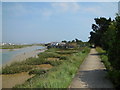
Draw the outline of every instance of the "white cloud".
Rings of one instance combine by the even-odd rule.
[[[103,12],[103,10],[105,6],[104,7],[96,6],[98,5],[92,6],[85,6],[80,3],[74,2],[55,2],[57,3],[52,3],[51,5],[53,9],[50,10],[53,10],[54,15],[56,13],[68,13],[66,12],[79,13],[80,12],[84,14],[89,14],[98,15],[102,15],[102,14],[107,12]]]
[[[70,3],[66,2],[62,3],[61,2],[59,3],[52,3],[51,5],[56,11],[61,12],[77,12],[80,8],[79,4],[75,3],[76,2]]]
[[[42,7],[35,7],[20,3],[14,3],[16,4],[9,6],[11,7],[7,6],[9,7],[6,6],[4,7],[7,7],[8,11],[10,11],[11,15],[16,16],[33,15],[42,16],[46,18],[47,17],[51,17],[52,15],[64,13],[75,13],[75,14],[77,13],[95,15],[99,16],[102,15],[108,15],[112,12],[115,12],[110,10],[112,9],[108,9],[110,8],[114,8],[116,4],[113,5],[113,4],[108,3],[98,4],[98,6],[94,4],[92,7],[92,5],[86,6],[85,4],[85,7],[82,3],[74,2],[58,2],[52,3],[51,1],[50,6],[50,7],[45,6],[41,8]]]

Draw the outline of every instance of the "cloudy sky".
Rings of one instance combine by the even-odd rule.
[[[3,42],[22,43],[42,43],[54,41],[71,40],[75,39],[76,38],[80,39],[83,41],[88,41],[89,34],[91,30],[91,26],[93,22],[94,24],[94,18],[100,17],[104,17],[108,18],[110,17],[113,19],[118,11],[118,6],[117,2],[54,2],[25,2],[3,2],[2,5],[2,30]]]

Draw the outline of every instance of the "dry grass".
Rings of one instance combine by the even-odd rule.
[[[58,61],[60,59],[58,58],[47,58],[48,62],[49,60],[52,61]]]
[[[35,67],[38,69],[43,69],[48,70],[46,69],[51,69],[53,66],[49,64],[43,64],[39,65],[35,65]]]

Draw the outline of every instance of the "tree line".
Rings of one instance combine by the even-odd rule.
[[[92,44],[95,44],[93,45],[101,47],[105,50],[106,50],[108,58],[109,63],[110,61],[111,66],[113,69],[113,70],[118,72],[119,73],[118,75],[119,79],[118,77],[119,81],[120,81],[120,15],[117,14],[115,18],[116,19],[111,20],[111,18],[107,18],[109,19],[102,17],[93,19],[95,20],[95,24],[92,24],[92,30],[94,30],[90,32],[89,42]]]

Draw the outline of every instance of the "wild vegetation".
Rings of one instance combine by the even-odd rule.
[[[95,18],[95,20],[96,24],[93,24],[92,27],[93,31],[91,32],[90,33],[91,37],[90,35],[90,40],[88,41],[92,44],[95,44],[95,46],[98,46],[103,48],[106,52],[106,56],[102,55],[101,58],[102,56],[103,62],[104,62],[106,66],[109,71],[108,74],[109,72],[109,76],[111,80],[112,80],[115,85],[116,88],[119,88],[120,86],[120,16],[118,15],[117,14],[114,20],[111,20],[111,18],[107,19],[103,17],[99,18]],[[97,50],[100,51],[101,53],[101,50]]]
[[[24,61],[19,62],[15,62],[10,65],[6,65],[5,67],[2,67],[2,74],[12,74],[24,72],[28,72],[29,75],[34,75],[33,77],[27,80],[24,84],[20,85],[17,85],[13,88],[67,88],[70,84],[72,79],[76,73],[80,65],[89,52],[90,49],[87,47],[80,47],[79,44],[75,44],[77,45],[73,48],[51,48],[45,51],[46,52],[39,53],[37,58],[29,58]],[[44,68],[45,64],[46,65],[50,66],[48,68]],[[43,65],[43,67],[40,66]],[[75,41],[74,43],[76,43]]]
[[[44,64],[50,64],[54,67],[52,69],[46,70],[37,69],[33,69],[29,71],[29,74],[34,74],[36,75],[32,78],[26,81],[24,84],[15,86],[14,88],[67,88],[69,86],[72,79],[76,73],[80,65],[86,56],[89,52],[89,48],[85,47],[84,48],[82,51],[81,49],[76,52],[70,53],[70,55],[67,54],[68,55],[64,56],[65,54],[64,52],[70,52],[73,50],[67,50],[52,48],[47,51],[43,53],[39,54],[39,58],[40,57],[44,58],[45,62]],[[47,58],[52,57],[52,58],[56,58],[56,57],[58,58],[63,57],[63,56],[67,58],[62,58],[53,62],[54,61],[47,61],[46,57]],[[39,63],[35,63],[34,65],[39,64],[37,65],[42,64],[38,62]],[[60,53],[61,51],[61,54],[55,53],[59,51]],[[33,60],[32,62],[37,62],[35,61]],[[62,53],[63,52],[63,55]],[[30,66],[30,63],[29,64]],[[33,63],[32,64],[33,66]]]
[[[72,79],[76,73],[80,65],[86,56],[89,52],[89,48],[87,47],[79,47],[79,49],[74,49],[76,48],[71,49],[67,49],[53,48],[49,49],[46,51],[42,53],[38,54],[38,58],[28,58],[27,60],[20,62],[15,62],[8,66],[3,67],[2,72],[2,74],[13,74],[23,72],[28,72],[29,75],[35,75],[34,77],[26,81],[24,84],[15,86],[15,88],[48,88],[67,88],[69,85]],[[53,68],[46,69],[38,67],[41,65],[51,65],[52,67]]]

